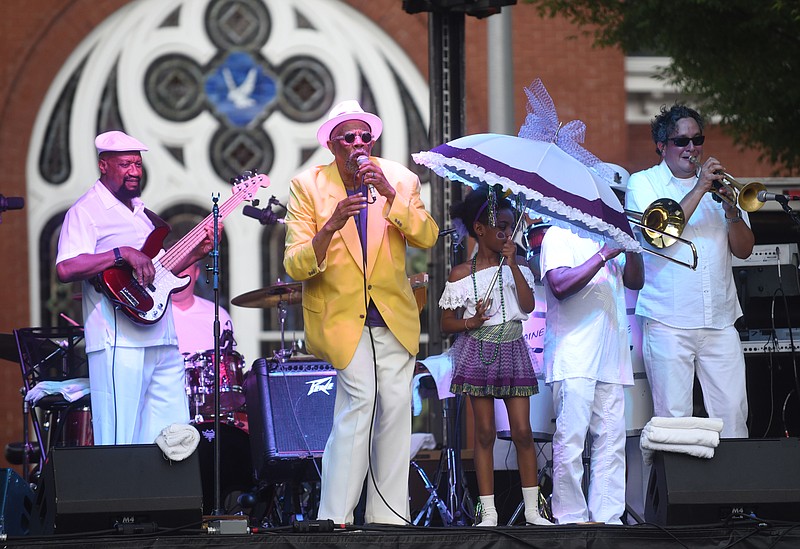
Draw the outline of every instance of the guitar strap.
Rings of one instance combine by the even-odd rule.
[[[144,212],[148,218],[153,223],[155,228],[161,227],[165,227],[171,230],[171,228],[169,224],[154,212],[146,208],[145,207]]]

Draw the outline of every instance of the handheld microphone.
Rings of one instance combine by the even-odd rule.
[[[377,200],[377,192],[372,184],[368,184],[368,186],[371,198],[371,203],[375,203]],[[369,162],[369,157],[365,155],[359,155],[356,159],[358,165],[361,166]],[[362,185],[363,183],[363,176],[362,178]]]
[[[757,200],[761,202],[774,201],[778,202],[783,203],[790,201],[800,200],[800,197],[781,194],[771,193],[764,190],[758,192],[757,196]]]
[[[24,198],[20,197],[6,197],[0,194],[0,212],[4,212],[8,210],[16,210],[24,208]]]

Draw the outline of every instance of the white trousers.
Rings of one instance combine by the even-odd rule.
[[[685,417],[693,415],[693,392],[694,376],[697,375],[702,391],[704,404],[709,417],[721,418],[723,422],[722,438],[744,438],[748,436],[747,422],[748,407],[746,389],[745,364],[738,333],[733,326],[723,329],[679,329],[670,327],[648,318],[637,317],[642,328],[643,342],[643,358],[652,393],[655,415],[663,417]]]
[[[409,518],[408,486],[411,430],[411,385],[415,360],[387,328],[372,327],[377,362],[377,384],[378,392],[376,401],[376,376],[369,330],[365,327],[353,358],[347,367],[337,372],[337,387],[332,430],[323,455],[321,494],[318,519],[332,519],[336,523],[353,523],[353,513],[360,497],[365,477],[367,481],[365,523],[404,524]],[[375,405],[375,421],[373,426],[372,417]],[[371,456],[372,473],[368,474]],[[390,508],[383,502],[382,495]]]
[[[152,444],[163,428],[173,423],[189,423],[188,403],[185,388],[184,362],[176,346],[158,346],[146,348],[131,348],[119,347],[88,353],[94,440],[95,445],[134,444]]]
[[[571,378],[553,383],[553,398],[556,415],[556,428],[553,438],[553,488],[552,513],[558,524],[593,521],[620,525],[625,506],[625,451],[626,431],[624,411],[624,390],[622,385],[605,383],[586,378]],[[582,482],[584,477],[583,454],[587,435],[590,441],[590,449],[588,498],[583,495]]]

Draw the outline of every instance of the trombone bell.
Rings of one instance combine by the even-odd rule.
[[[641,227],[643,237],[651,246],[662,249],[671,246],[676,242],[680,242],[689,246],[692,254],[692,263],[685,262],[648,248],[643,248],[644,251],[692,269],[696,269],[698,260],[696,248],[691,241],[681,238],[682,233],[686,225],[685,213],[679,203],[669,198],[661,198],[653,202],[642,213],[629,210],[624,210],[631,224]]]
[[[643,229],[643,236],[649,244],[657,248],[665,248],[674,244],[683,232],[686,222],[684,213],[679,203],[671,199],[661,198],[650,204],[640,215],[639,224]],[[636,211],[628,213],[636,215]]]

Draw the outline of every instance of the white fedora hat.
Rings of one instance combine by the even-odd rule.
[[[371,113],[365,112],[356,100],[347,100],[339,103],[333,107],[329,114],[328,118],[319,128],[317,134],[318,141],[324,148],[328,148],[328,144],[332,130],[341,123],[352,120],[361,120],[369,125],[373,140],[375,140],[382,134],[382,120],[376,115]]]
[[[110,131],[98,135],[95,140],[95,144],[98,155],[105,152],[148,151],[148,147],[136,139],[128,135],[121,131]]]

